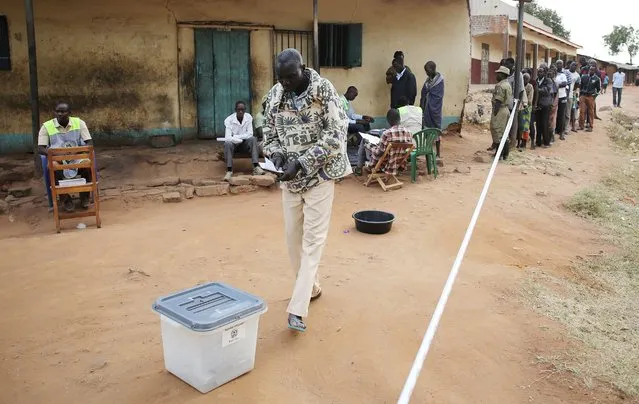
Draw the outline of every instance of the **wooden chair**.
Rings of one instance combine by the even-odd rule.
[[[95,216],[97,228],[101,228],[101,221],[99,213],[99,199],[98,182],[96,174],[95,157],[93,146],[89,145],[87,146],[64,148],[48,148],[47,155],[50,187],[53,205],[54,217],[57,233],[61,232],[60,221],[62,220],[74,218]],[[94,204],[86,210],[75,212],[60,212],[58,204],[58,195],[77,193],[81,192],[92,192],[94,197]],[[65,187],[56,185],[55,172],[67,169],[77,169],[79,168],[88,168],[91,170],[92,182],[88,182],[84,185],[72,186]],[[58,163],[66,160],[89,160],[78,163],[68,164],[62,164]]]
[[[409,156],[413,149],[413,143],[389,143],[384,153],[372,170],[364,184],[366,186],[368,186],[376,180],[384,191],[387,191],[392,189],[401,188],[403,184],[396,176],[396,170],[386,170],[386,167],[400,167],[405,166]]]

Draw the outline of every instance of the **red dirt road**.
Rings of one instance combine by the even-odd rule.
[[[312,306],[306,334],[297,336],[287,330],[285,309],[294,279],[286,257],[279,190],[228,197],[196,198],[173,206],[149,202],[133,205],[111,200],[103,204],[103,228],[76,230],[72,221],[60,235],[55,233],[52,219],[43,211],[23,213],[12,222],[0,215],[0,313],[0,402],[5,403],[310,403],[395,403],[451,266],[490,165],[473,162],[473,154],[489,145],[490,135],[469,127],[462,138],[449,136],[442,141],[446,170],[438,180],[427,179],[386,194],[378,188],[365,188],[353,178],[338,184],[328,244],[320,270],[325,294]],[[530,267],[562,272],[575,256],[601,249],[595,227],[565,211],[560,204],[585,185],[596,181],[617,158],[603,129],[610,113],[604,112],[594,133],[573,134],[549,150],[526,151],[525,156],[552,157],[544,175],[539,162],[500,166],[414,396],[413,403],[577,403],[622,401],[609,391],[587,389],[581,381],[564,374],[549,374],[547,367],[536,363],[536,356],[574,347],[558,325],[534,313],[520,301],[520,285]],[[270,310],[261,318],[255,370],[204,396],[164,370],[159,321],[150,304],[158,297],[203,281],[224,281],[266,299]],[[377,237],[356,233],[350,216],[355,210],[377,208],[395,212],[398,218],[390,234]],[[638,111],[639,92],[632,88],[624,93],[626,105]],[[470,174],[453,173],[454,167],[470,167]],[[599,103],[610,103],[610,94]]]

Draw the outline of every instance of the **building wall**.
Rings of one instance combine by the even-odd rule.
[[[509,4],[502,0],[470,0],[471,16],[495,16],[499,15],[508,16],[509,19],[514,20],[518,20],[518,7],[515,3]],[[524,13],[524,21],[548,31],[552,33],[552,28],[547,26],[538,18],[528,13]]]
[[[36,32],[42,121],[49,119],[56,100],[65,99],[71,102],[77,115],[83,117],[99,141],[125,144],[145,141],[147,134],[168,132],[191,137],[195,135],[196,119],[193,28],[188,22],[211,25],[228,23],[251,24],[251,49],[252,107],[257,109],[262,96],[273,85],[271,29],[312,30],[312,0],[286,0],[276,3],[255,0],[179,1],[153,0],[97,2],[51,0],[35,4]],[[395,50],[402,49],[406,55],[406,62],[416,74],[419,88],[425,79],[423,65],[429,58],[437,62],[438,69],[446,78],[445,116],[459,119],[470,73],[470,38],[467,0],[406,0],[399,2],[372,0],[363,5],[335,0],[320,0],[320,22],[363,22],[363,67],[350,69],[322,69],[322,75],[330,79],[341,93],[350,85],[357,85],[360,94],[354,105],[358,112],[384,117],[389,101],[389,89],[383,78]],[[25,19],[22,0],[5,0],[3,11],[9,18],[13,71],[0,73],[0,153],[30,148],[30,126],[28,64]],[[439,24],[422,24],[427,19]]]
[[[481,84],[481,64],[482,44],[487,44],[489,48],[488,84],[492,84],[496,83],[496,74],[493,72],[498,69],[500,61],[503,59],[503,36],[501,35],[492,34],[488,35],[476,36],[472,38],[472,49],[471,72],[471,84]]]

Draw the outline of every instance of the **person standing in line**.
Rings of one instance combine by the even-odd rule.
[[[428,61],[424,67],[427,77],[425,82],[421,91],[420,107],[422,108],[423,114],[422,126],[425,128],[433,128],[442,129],[442,115],[444,92],[444,79],[440,72],[436,72],[436,64],[432,61]],[[440,152],[441,140],[439,136],[436,141],[436,157],[440,159]]]
[[[597,66],[597,61],[594,59],[589,59],[588,63],[590,67],[595,67],[596,71],[596,75],[600,78],[600,84],[601,82],[601,72],[600,72],[598,67]],[[594,119],[598,120],[602,120],[601,119],[598,115],[596,99],[598,95],[594,97]],[[589,74],[590,70],[590,68],[588,68],[587,74]]]
[[[613,107],[621,107],[621,100],[622,96],[623,86],[625,82],[625,74],[622,70],[618,69],[613,75]]]
[[[538,67],[537,82],[537,88],[538,96],[536,118],[536,131],[537,129],[535,143],[538,148],[542,146],[545,148],[549,147],[551,138],[549,128],[549,119],[550,113],[553,103],[553,91],[554,83],[551,79],[547,77],[548,71],[547,64],[543,63]]]
[[[600,93],[604,94],[607,92],[607,88],[609,83],[609,79],[608,75],[605,75],[603,79],[602,86],[602,92]]]
[[[525,96],[525,91],[524,87],[523,74],[515,71],[515,60],[512,58],[508,58],[503,60],[503,66],[507,67],[510,71],[510,76],[509,74],[508,80],[511,86],[513,98],[508,108],[512,111],[514,104],[514,98],[520,100],[518,108],[518,114],[521,109],[522,105],[522,101]],[[515,146],[515,141],[518,134],[518,126],[519,120],[517,115],[513,122],[510,133],[510,146],[513,147]],[[515,82],[516,78],[519,82],[519,94],[515,94]]]
[[[590,125],[587,131],[592,133],[594,126],[594,119],[595,97],[599,94],[601,86],[601,81],[596,68],[597,67],[591,66],[589,74],[581,76],[580,105],[580,110],[579,127],[583,131],[587,112]]]
[[[590,65],[587,59],[583,56],[581,56],[579,60],[579,70],[580,76],[585,75],[583,74],[588,74],[590,66]]]
[[[524,107],[521,113],[520,132],[517,145],[518,151],[522,152],[526,147],[527,142],[529,138],[531,123],[531,115],[534,96],[534,91],[533,86],[530,82],[532,77],[527,73],[523,73],[526,97],[524,97]]]
[[[510,70],[505,66],[500,66],[496,73],[496,78],[498,82],[494,90],[492,100],[492,111],[490,125],[492,140],[492,144],[488,151],[498,150],[499,145],[507,127],[510,113],[508,106],[512,100],[512,88],[508,81],[510,74]],[[509,143],[509,139],[507,139],[501,157],[507,159],[510,150]]]
[[[294,49],[286,49],[277,56],[275,70],[279,81],[269,92],[267,100],[264,150],[276,167],[282,169],[282,201],[285,230],[290,260],[297,277],[288,308],[288,328],[304,333],[307,327],[302,317],[307,317],[310,301],[319,297],[322,291],[318,282],[317,271],[327,237],[336,181],[352,173],[346,150],[348,120],[339,95],[332,83],[304,65],[300,53]]]
[[[639,86],[639,73],[638,71],[635,77],[635,86]]]
[[[537,80],[533,78],[533,71],[531,68],[527,68],[522,71],[528,74],[531,78],[529,83],[532,87],[533,97],[532,101],[530,105],[531,106],[530,123],[529,127],[530,129],[529,134],[531,149],[535,149],[536,125],[536,117],[538,100],[539,96],[537,90]]]
[[[552,106],[550,111],[549,122],[549,127],[551,140],[551,144],[555,142],[555,131],[557,122],[558,100],[558,89],[556,81],[557,72],[555,66],[551,65],[548,71],[548,76],[553,82],[553,88],[552,97],[553,101]]]
[[[565,140],[565,132],[567,100],[570,83],[564,71],[563,62],[560,58],[556,63],[557,74],[555,78],[555,83],[557,87],[557,93],[558,105],[556,121],[556,127],[555,134],[560,134],[560,140]]]
[[[414,105],[417,92],[415,75],[407,69],[404,64],[404,59],[398,57],[393,60],[393,67],[397,73],[394,78],[391,87],[391,108],[396,110],[399,106],[399,99],[405,96],[410,105]]]
[[[576,112],[578,104],[578,97],[576,94],[578,91],[580,79],[581,75],[577,71],[577,65],[574,61],[570,63],[568,73],[571,77],[571,82],[570,87],[568,93],[568,102],[566,112],[566,126],[563,134],[567,134],[568,130],[568,124],[570,124],[571,129],[573,132],[577,132],[576,127]]]

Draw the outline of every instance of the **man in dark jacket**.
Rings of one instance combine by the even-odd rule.
[[[391,100],[390,107],[396,109],[400,107],[399,99],[405,96],[408,101],[409,105],[414,105],[417,92],[416,81],[414,74],[407,69],[404,64],[404,60],[401,58],[395,58],[393,61],[393,67],[397,73],[393,80],[391,88]]]
[[[551,135],[549,121],[550,113],[553,103],[553,98],[552,94],[553,88],[553,81],[547,77],[548,67],[545,63],[541,63],[538,69],[537,80],[537,90],[538,96],[536,99],[536,105],[537,109],[536,114],[537,125],[536,130],[536,139],[535,143],[537,147],[550,147]]]

